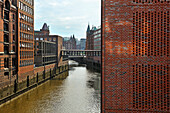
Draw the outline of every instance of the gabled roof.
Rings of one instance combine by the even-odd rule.
[[[46,23],[45,22],[42,28],[42,30],[49,30],[49,25],[48,27]]]
[[[88,24],[87,32],[91,31],[90,30],[90,25]]]

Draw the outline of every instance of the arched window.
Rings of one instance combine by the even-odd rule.
[[[5,9],[10,10],[10,4],[8,0],[6,0],[5,3]]]

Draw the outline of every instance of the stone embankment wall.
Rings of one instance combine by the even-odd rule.
[[[8,85],[5,87],[1,87],[0,90],[0,106],[3,102],[4,103],[18,96],[19,95],[24,93],[25,92],[26,92],[31,89],[38,86],[39,85],[55,77],[56,78],[61,79],[65,79],[68,75],[69,68],[68,63],[66,63],[61,66],[57,68],[56,69],[55,64],[50,64],[52,65],[45,66],[45,72],[44,70],[44,66],[40,67],[34,69],[34,74],[35,75],[29,76],[28,75],[26,79],[21,81],[17,81],[17,79],[12,83],[10,84],[12,85]]]

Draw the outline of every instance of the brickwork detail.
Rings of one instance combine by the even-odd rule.
[[[169,64],[170,64],[169,53],[169,13],[170,9],[169,8],[170,2],[167,0],[102,0],[102,71],[102,100],[103,98],[102,107],[102,111],[107,113],[111,112],[120,113],[136,113],[145,112],[149,113],[164,112],[170,112],[170,105],[169,100],[170,95],[169,91],[170,87],[169,83],[170,79]]]

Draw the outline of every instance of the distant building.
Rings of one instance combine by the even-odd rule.
[[[45,64],[45,65],[53,63],[60,63],[60,58],[61,54],[60,56],[60,51],[62,48],[63,40],[61,36],[55,35],[50,35],[49,25],[48,27],[46,23],[45,22],[41,30],[40,28],[40,31],[35,31],[34,34],[34,42],[35,40],[34,45],[35,46],[34,53],[34,60],[35,58],[34,62],[35,66],[41,66]]]
[[[35,48],[34,59],[34,63],[36,67],[46,65],[53,63],[56,63],[57,53],[57,49],[56,51],[57,47],[56,46],[56,42],[52,42],[43,40],[35,40]]]
[[[86,44],[86,39],[81,38],[80,41],[80,48],[81,50],[85,50]]]
[[[74,35],[69,38],[71,39],[69,39],[65,37],[63,40],[63,47],[66,49],[76,49],[76,40]]]
[[[94,50],[101,50],[101,27],[100,27],[96,29],[93,34],[94,38]]]
[[[93,25],[92,29],[90,29],[90,25],[89,24],[86,32],[86,50],[93,50],[94,48],[94,33],[96,29],[95,25],[94,27]]]
[[[93,25],[92,29],[90,29],[90,25],[88,25],[87,32],[86,33],[87,37],[86,42],[86,50],[101,50],[101,27],[98,27],[98,28],[94,26]],[[101,57],[88,57],[88,59],[94,60],[98,62],[101,62]]]
[[[101,27],[99,27],[93,32],[94,40],[94,50],[101,50]],[[92,59],[95,61],[101,62],[101,57],[100,56],[96,56]]]

